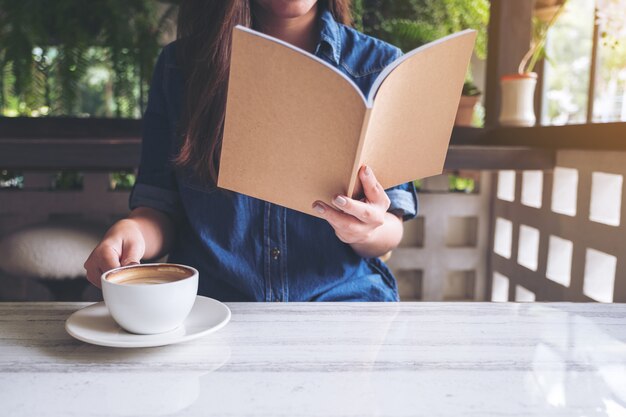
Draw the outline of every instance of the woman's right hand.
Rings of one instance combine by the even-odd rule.
[[[103,273],[114,268],[134,264],[139,264],[145,253],[145,240],[140,228],[135,220],[131,219],[122,219],[114,224],[107,232],[102,240],[91,253],[84,265],[87,275],[88,281],[99,288],[101,287],[100,280]]]

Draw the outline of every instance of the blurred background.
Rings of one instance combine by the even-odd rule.
[[[585,301],[626,301],[626,261],[622,195],[626,161],[626,0],[353,0],[353,27],[408,50],[468,27],[478,30],[478,40],[467,75],[444,175],[416,181],[420,194],[420,216],[405,224],[404,240],[387,261],[398,279],[402,300]],[[0,0],[0,300],[98,300],[101,294],[84,281],[82,264],[109,225],[128,214],[128,195],[134,183],[139,154],[141,123],[154,63],[161,47],[175,39],[178,1],[152,0],[54,0]]]

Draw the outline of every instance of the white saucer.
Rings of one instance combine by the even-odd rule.
[[[231,312],[227,306],[216,300],[201,296],[197,296],[192,310],[181,326],[169,332],[152,335],[139,335],[126,332],[112,319],[104,302],[98,302],[75,312],[67,319],[65,326],[66,331],[76,339],[89,343],[102,346],[131,348],[140,347],[154,347],[189,341],[206,335],[220,329],[227,324],[231,317]]]

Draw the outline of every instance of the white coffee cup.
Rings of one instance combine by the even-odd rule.
[[[139,334],[154,334],[166,332],[173,330],[180,326],[189,314],[194,304],[198,288],[198,271],[190,266],[166,263],[155,263],[125,266],[113,269],[102,274],[101,281],[104,301],[113,319],[124,329],[129,332]]]

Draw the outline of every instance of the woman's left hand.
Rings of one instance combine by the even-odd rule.
[[[371,168],[365,166],[360,169],[359,174],[365,196],[364,201],[355,200],[343,195],[338,195],[332,200],[335,208],[320,201],[314,202],[313,207],[334,229],[337,236],[342,242],[353,245],[366,244],[375,239],[378,229],[382,227],[389,218],[388,214],[400,222],[396,216],[387,212],[390,205],[390,200],[382,186],[377,180]]]

